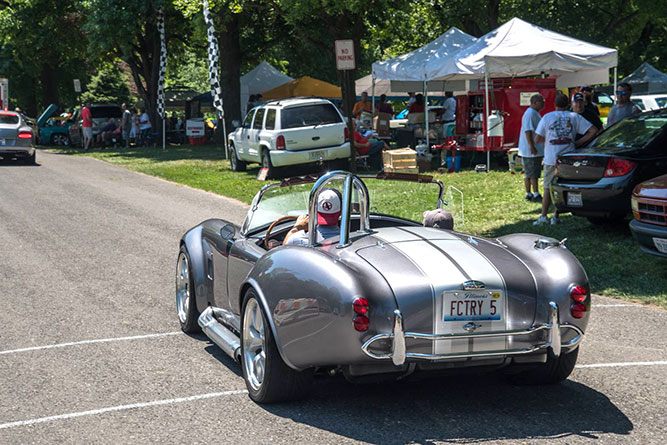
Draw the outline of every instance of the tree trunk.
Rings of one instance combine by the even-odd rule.
[[[242,120],[241,112],[240,93],[240,68],[242,61],[240,38],[239,14],[231,13],[224,8],[220,15],[221,30],[219,34],[220,57],[221,71],[221,86],[226,128],[228,132],[232,129],[232,120]],[[216,141],[223,144],[222,126],[218,124],[218,131],[216,135]]]
[[[60,105],[58,90],[58,80],[56,71],[52,65],[48,64],[44,64],[41,68],[40,76],[41,86],[41,104],[44,109],[53,103]]]

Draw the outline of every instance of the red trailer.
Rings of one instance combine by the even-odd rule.
[[[489,102],[488,111],[490,115],[496,114],[502,117],[502,121],[498,119],[489,119],[490,133],[503,135],[484,137],[486,132],[485,105],[485,90],[471,91],[467,95],[457,96],[456,117],[456,134],[459,138],[460,149],[482,151],[498,151],[507,150],[518,145],[522,117],[525,111],[530,105],[530,97],[538,92],[545,98],[545,107],[541,115],[554,110],[554,102],[557,92],[555,78],[539,79],[531,79],[501,78],[489,80]],[[495,125],[502,125],[502,131],[498,131]],[[483,81],[479,85],[483,87]]]

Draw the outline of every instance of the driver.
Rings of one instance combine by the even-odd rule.
[[[340,231],[338,221],[341,214],[341,195],[337,190],[329,188],[323,190],[319,193],[317,205],[317,233],[318,231],[317,241],[321,242],[329,238],[339,235]],[[308,245],[308,235],[307,233],[309,220],[307,215],[300,215],[296,221],[293,227],[287,234],[283,242],[284,245]]]

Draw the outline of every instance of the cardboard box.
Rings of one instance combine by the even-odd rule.
[[[383,151],[384,170],[385,172],[406,173],[418,173],[419,171],[417,164],[417,152],[408,147],[394,150]]]
[[[374,129],[380,137],[390,137],[390,126],[391,114],[387,113],[379,113],[373,120],[373,127]]]

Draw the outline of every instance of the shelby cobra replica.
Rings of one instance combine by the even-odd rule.
[[[421,371],[459,372],[502,370],[519,382],[538,384],[556,383],[567,378],[575,366],[578,348],[588,321],[590,307],[589,284],[585,271],[563,242],[530,234],[513,234],[490,240],[449,230],[424,226],[412,220],[373,211],[366,182],[385,183],[387,179],[418,181],[440,191],[433,201],[440,208],[443,203],[443,185],[427,176],[385,174],[364,177],[336,170],[317,178],[300,178],[266,186],[258,192],[241,227],[220,219],[210,219],[189,230],[181,240],[176,275],[177,313],[184,332],[202,331],[231,357],[240,361],[250,397],[261,404],[303,397],[314,374],[343,375],[350,380],[361,381],[382,377],[397,378]],[[318,243],[316,209],[318,194],[335,183],[343,191],[339,236]],[[308,245],[280,245],[295,219],[301,213],[309,213]]]

